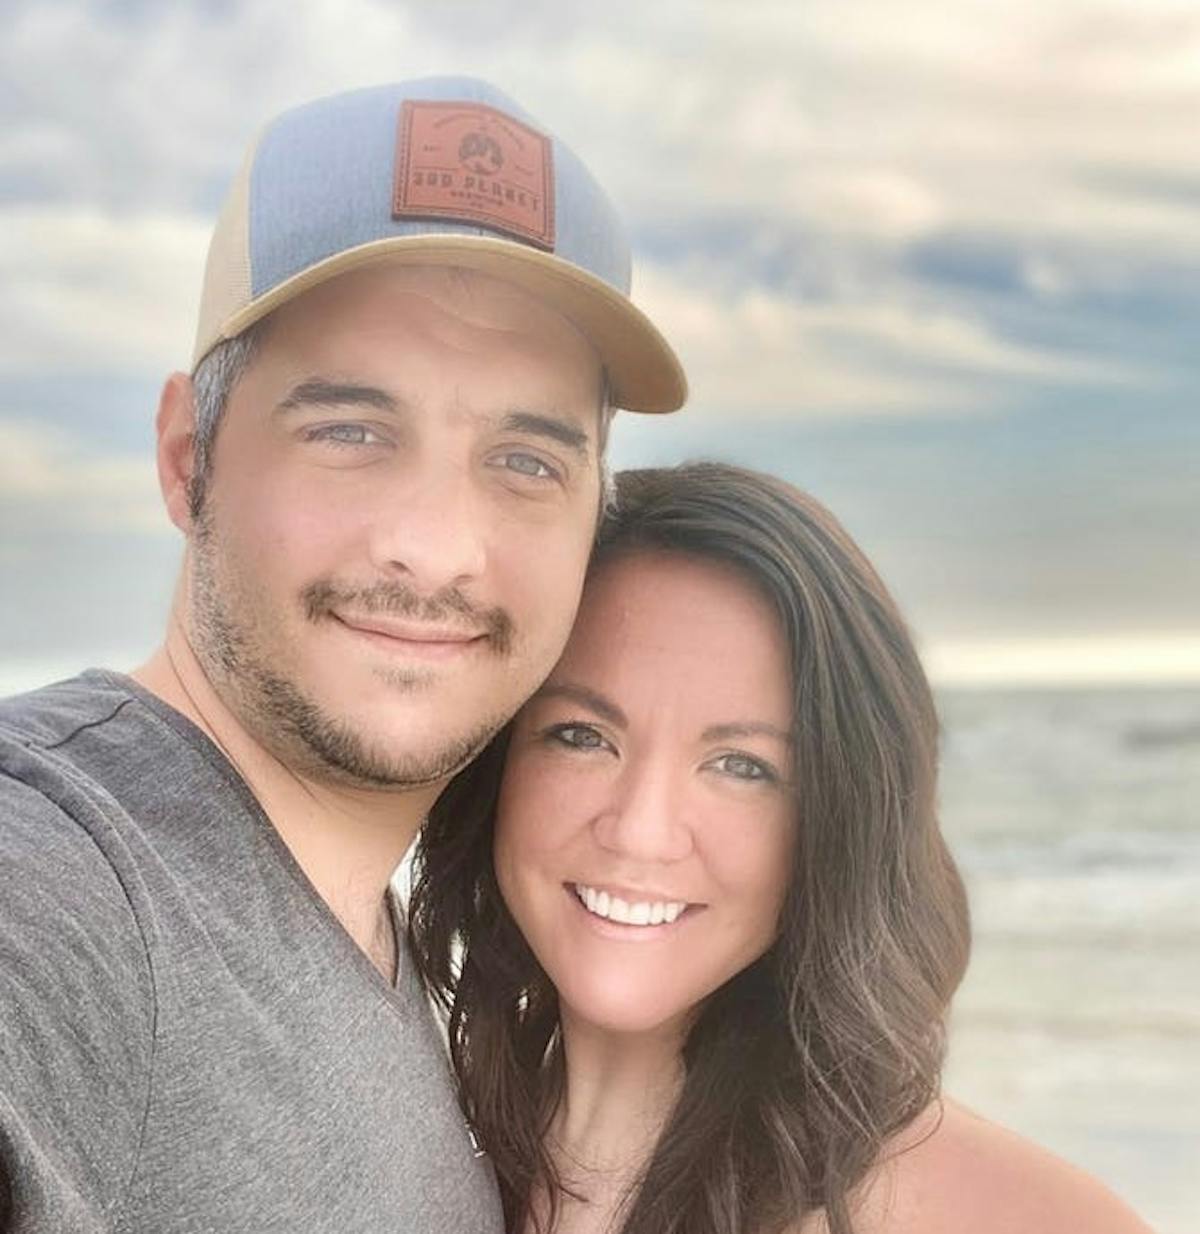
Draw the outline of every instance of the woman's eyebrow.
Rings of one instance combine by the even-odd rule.
[[[720,724],[707,727],[700,736],[703,741],[717,741],[750,736],[768,736],[786,744],[792,743],[792,734],[769,723],[752,721]]]
[[[621,728],[627,727],[628,723],[625,713],[614,703],[601,694],[585,686],[562,682],[543,685],[533,696],[534,700],[561,698],[574,702],[586,707],[601,718]]]

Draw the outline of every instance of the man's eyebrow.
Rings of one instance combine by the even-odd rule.
[[[577,703],[587,708],[600,717],[621,728],[627,727],[628,721],[623,711],[614,703],[601,694],[587,687],[568,683],[545,684],[533,696],[534,700],[561,698]]]
[[[394,414],[400,409],[397,401],[385,391],[377,387],[316,377],[307,379],[295,385],[277,405],[276,410],[283,411],[294,410],[304,406],[365,406]]]
[[[547,437],[571,449],[585,460],[589,457],[590,438],[585,431],[569,421],[555,417],[530,412],[514,411],[506,415],[500,424],[502,429]]]
[[[751,736],[765,736],[773,738],[790,745],[793,739],[792,734],[766,722],[739,722],[719,724],[706,728],[701,735],[701,741],[718,741]]]

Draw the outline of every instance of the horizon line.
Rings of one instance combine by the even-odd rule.
[[[969,686],[978,688],[1104,686],[1175,686],[1200,685],[1200,635],[1148,632],[1137,635],[1082,635],[989,637],[976,639],[931,639],[919,645],[922,662],[933,685],[945,687]]]
[[[917,639],[920,658],[932,685],[938,688],[1135,687],[1200,686],[1200,635],[1150,631],[1137,635],[993,636],[971,639]],[[135,652],[98,648],[88,652],[0,658],[0,697],[28,690],[71,676],[89,666],[128,671],[148,658],[150,648]]]

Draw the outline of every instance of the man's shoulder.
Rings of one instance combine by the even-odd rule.
[[[24,746],[45,749],[60,748],[82,729],[111,722],[136,696],[121,675],[100,670],[89,670],[76,676],[21,694],[0,698],[0,737]]]
[[[0,887],[0,947],[9,1001],[19,1000],[28,1019],[39,1008],[60,1008],[61,987],[79,973],[88,977],[79,987],[97,985],[102,974],[127,973],[138,986],[147,983],[143,932],[130,897],[129,862],[122,859],[113,821],[121,812],[97,782],[60,753],[80,724],[102,724],[119,704],[114,689],[79,679],[6,701],[0,707]]]
[[[105,845],[97,833],[101,824],[117,811],[105,807],[103,790],[86,772],[61,755],[59,747],[72,731],[60,699],[27,696],[5,701],[0,712],[0,877],[8,889],[2,915],[6,921],[19,916],[22,908],[37,918],[37,906],[70,903],[80,912],[121,892]]]
[[[0,701],[0,819],[4,812],[4,780],[19,782],[36,789],[74,815],[77,804],[91,804],[110,814],[118,801],[135,815],[167,791],[186,795],[200,779],[206,781],[220,760],[209,747],[206,739],[181,715],[126,676],[104,670],[89,670],[76,677]]]
[[[117,674],[94,670],[28,693],[0,700],[0,863],[8,876],[38,886],[48,883],[73,895],[81,883],[93,884],[114,861],[115,851],[137,826],[124,784],[140,778],[152,792],[150,777],[131,775],[126,766],[154,756],[157,724],[125,680]]]
[[[888,1154],[862,1191],[858,1214],[863,1234],[949,1234],[968,1229],[980,1234],[1057,1234],[1064,1230],[1088,1230],[1090,1234],[1150,1234],[1149,1228],[1119,1199],[1095,1178],[1029,1141],[949,1100],[927,1111],[897,1137]]]

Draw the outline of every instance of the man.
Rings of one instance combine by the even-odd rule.
[[[213,237],[202,296],[195,371],[166,381],[157,421],[159,476],[167,510],[187,544],[164,645],[131,679],[98,670],[0,705],[0,1227],[12,1231],[501,1230],[491,1172],[471,1151],[436,1033],[397,941],[387,884],[432,800],[550,671],[571,626],[602,495],[601,462],[610,406],[665,412],[683,403],[684,379],[668,345],[628,299],[627,245],[603,193],[575,157],[484,82],[442,79],[354,92],[287,112],[262,133],[234,185]]]

